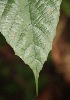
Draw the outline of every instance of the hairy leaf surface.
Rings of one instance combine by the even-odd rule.
[[[27,64],[28,64],[33,71],[34,73],[36,83],[36,87],[38,91],[38,82],[39,72],[40,72],[42,68],[44,63],[47,59],[48,54],[51,49],[52,45],[52,43],[54,36],[56,32],[56,28],[59,18],[59,12],[61,0],[0,0],[0,25],[1,33],[5,36],[6,40],[11,46],[14,50],[16,55],[17,55]]]

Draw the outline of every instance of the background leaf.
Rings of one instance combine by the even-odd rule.
[[[63,11],[64,11],[67,16],[70,16],[70,0],[63,0],[61,7]]]
[[[36,89],[38,93],[38,82],[39,72],[40,72],[42,68],[44,63],[47,59],[48,54],[52,47],[52,43],[54,36],[56,32],[56,28],[59,18],[59,12],[61,0],[57,1],[59,0],[0,0],[0,5],[3,7],[0,9],[1,27],[1,32],[5,37],[7,42],[11,45],[14,50],[16,55],[17,55],[27,64],[28,64],[33,71],[35,76],[36,85]]]

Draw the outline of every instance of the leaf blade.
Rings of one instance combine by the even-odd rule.
[[[27,64],[28,64],[33,71],[35,76],[36,83],[36,87],[38,87],[38,82],[39,73],[42,69],[44,63],[47,59],[48,54],[51,49],[52,45],[52,43],[54,36],[56,32],[56,28],[59,18],[59,12],[61,0],[58,1],[58,0],[25,0],[5,0],[7,1],[3,0],[6,4],[3,6],[4,8],[2,12],[0,18],[1,16],[1,31],[2,33],[5,37],[7,41],[12,47],[14,50],[16,55],[17,55]],[[1,0],[0,0],[0,4],[1,4]]]

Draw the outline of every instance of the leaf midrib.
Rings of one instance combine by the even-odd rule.
[[[35,44],[34,38],[35,40],[34,36],[34,32],[33,28],[34,24],[33,26],[31,15],[30,4],[29,5],[29,11],[31,23],[33,36],[33,45],[34,43],[33,48],[34,46],[33,50],[34,48],[34,53],[35,55],[34,56],[36,60],[38,60],[42,65],[42,62],[38,59],[36,57],[37,53],[36,55]],[[36,68],[36,73],[37,71],[38,65]],[[29,0],[28,1],[29,3]]]

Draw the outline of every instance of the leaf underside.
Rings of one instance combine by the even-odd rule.
[[[38,90],[38,81],[39,73],[42,69],[44,63],[47,59],[48,54],[52,47],[52,42],[56,32],[56,27],[59,20],[59,12],[61,0],[0,0],[0,27],[1,33],[5,36],[6,40],[11,46],[14,50],[16,55],[17,55],[27,64],[28,64],[33,71],[35,77],[37,92]]]

